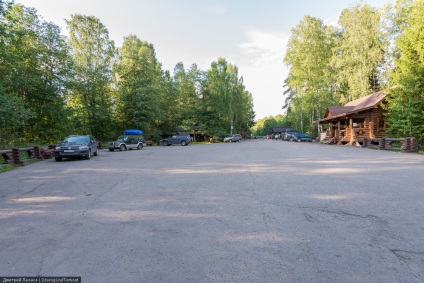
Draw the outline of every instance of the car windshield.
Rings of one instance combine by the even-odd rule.
[[[128,136],[122,135],[118,137],[117,140],[119,142],[126,142],[128,138]]]
[[[87,136],[71,136],[73,137],[69,137],[64,140],[63,143],[88,143],[89,141],[89,137]]]

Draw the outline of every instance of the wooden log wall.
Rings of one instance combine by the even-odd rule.
[[[0,153],[3,158],[3,164],[5,165],[9,164],[10,165],[15,165],[22,166],[25,164],[24,161],[34,159],[44,159],[45,155],[43,154],[43,150],[41,149],[37,146],[32,146],[34,147],[22,148],[15,148],[4,150],[0,150]],[[26,152],[28,156],[26,160],[22,160],[21,154],[22,152]]]
[[[375,149],[390,150],[398,150],[406,152],[418,152],[418,146],[416,138],[412,137],[408,137],[406,138],[364,138],[363,144],[363,148],[364,147]],[[400,147],[396,146],[392,143],[400,143]]]

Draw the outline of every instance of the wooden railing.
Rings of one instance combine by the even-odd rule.
[[[364,138],[363,146],[369,148],[388,150],[398,150],[406,152],[418,152],[418,144],[416,138],[412,137],[408,137],[406,138]],[[399,146],[395,145],[397,144],[401,146]]]
[[[25,161],[35,159],[47,159],[52,158],[52,154],[54,149],[54,145],[50,145],[42,148],[35,146],[24,148],[13,148],[4,150],[0,150],[0,153],[3,159],[3,164],[16,165],[21,166],[25,165]],[[22,158],[22,153],[25,152],[27,156],[26,160]]]

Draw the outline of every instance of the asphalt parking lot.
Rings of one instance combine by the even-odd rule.
[[[123,152],[102,150],[97,157],[87,160],[61,161],[47,160],[0,174],[0,276],[81,276],[83,282],[424,282],[424,155],[418,155],[341,146],[264,140],[254,140],[235,143],[161,147],[147,147],[143,149]]]

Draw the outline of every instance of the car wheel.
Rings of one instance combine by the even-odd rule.
[[[188,145],[187,144],[187,142],[185,141],[181,141],[181,145],[184,146]]]
[[[96,150],[93,155],[96,156],[98,156],[98,148],[96,148]]]
[[[301,139],[297,139],[297,142],[301,142]]]
[[[163,144],[164,146],[168,146],[168,142],[166,141],[164,141]]]
[[[230,139],[229,142],[232,143],[232,139]]]
[[[62,157],[55,157],[55,159],[57,162],[62,161]]]
[[[120,147],[120,151],[125,151],[126,149],[125,145],[121,145]]]
[[[86,155],[85,159],[88,160],[91,158],[91,149],[89,149],[87,156]]]
[[[140,150],[144,147],[143,146],[142,144],[138,144],[137,149]]]
[[[290,138],[289,141],[292,142],[293,142],[293,138]]]
[[[113,152],[115,150],[113,149],[109,149],[109,151]]]

